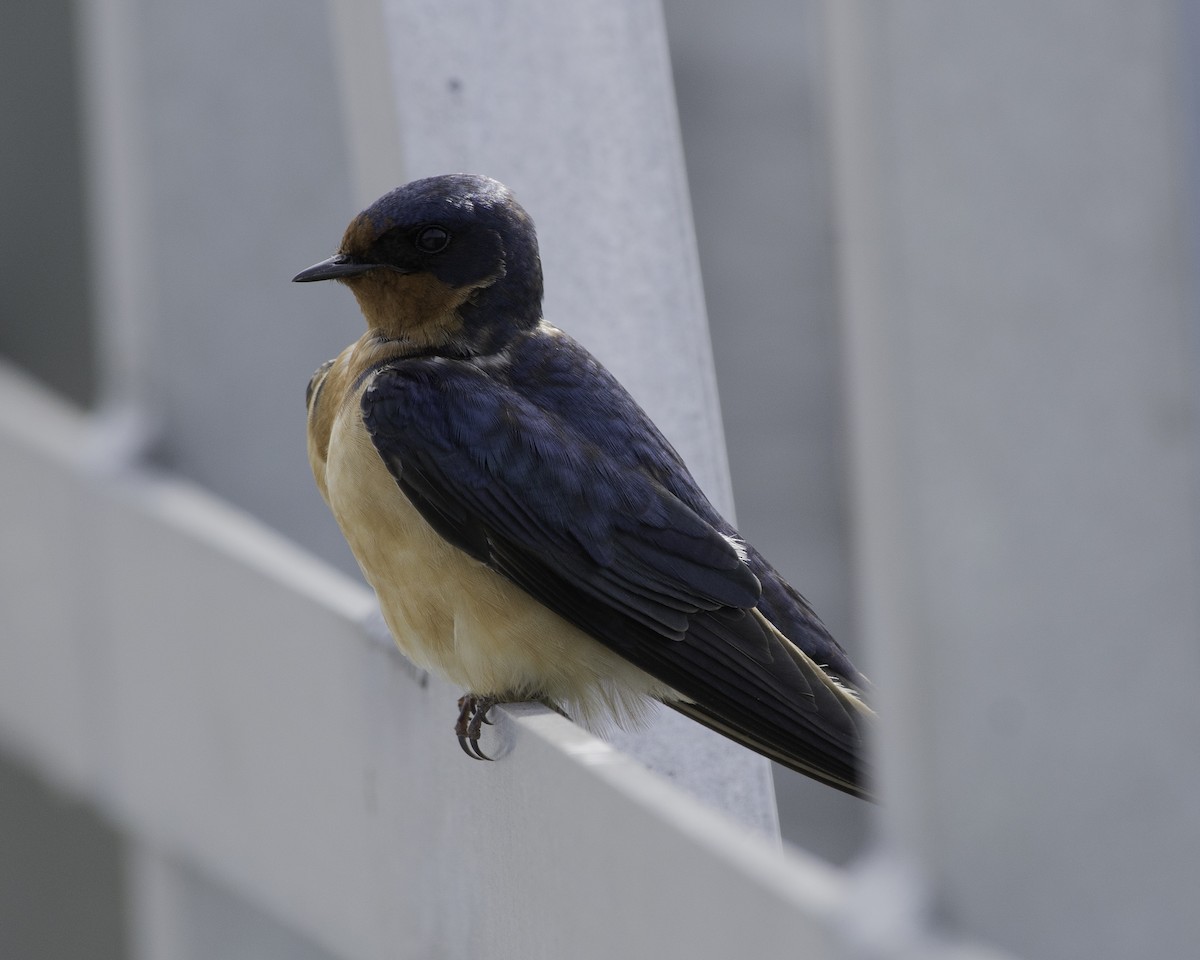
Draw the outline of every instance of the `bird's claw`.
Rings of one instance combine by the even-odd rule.
[[[458,700],[459,716],[455,726],[455,732],[460,746],[465,754],[474,759],[490,761],[494,759],[483,753],[478,742],[480,737],[482,724],[486,723],[490,725],[491,721],[487,719],[487,713],[499,700],[495,697],[466,694]]]

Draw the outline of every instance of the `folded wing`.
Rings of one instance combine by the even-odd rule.
[[[859,758],[868,709],[756,609],[762,589],[738,545],[645,471],[613,458],[562,419],[466,363],[439,357],[403,360],[379,371],[362,397],[364,422],[378,451],[404,493],[442,536],[516,584],[556,613],[688,698],[670,705],[701,722],[793,768],[851,793],[864,794]]]

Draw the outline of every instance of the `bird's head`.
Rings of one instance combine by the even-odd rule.
[[[348,226],[336,255],[299,273],[294,281],[339,280],[351,288],[372,331],[386,338],[411,342],[415,348],[468,354],[487,353],[501,348],[511,335],[536,325],[541,315],[542,275],[535,230],[531,219],[503,185],[487,177],[459,174],[420,179],[389,192],[357,216]]]

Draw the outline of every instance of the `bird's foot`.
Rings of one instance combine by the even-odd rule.
[[[455,732],[460,746],[467,755],[474,759],[489,761],[493,759],[482,752],[478,742],[480,737],[482,724],[492,722],[486,719],[488,711],[502,700],[493,696],[479,696],[472,694],[466,694],[458,699],[459,716],[455,726]]]
[[[486,716],[491,708],[501,703],[539,702],[569,720],[571,719],[564,709],[550,699],[536,695],[531,696],[514,693],[507,695],[479,695],[467,693],[458,699],[459,714],[455,727],[455,732],[461,748],[472,759],[491,761],[495,759],[483,753],[478,743],[483,724],[493,724]]]

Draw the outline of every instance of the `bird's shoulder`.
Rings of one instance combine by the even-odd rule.
[[[588,444],[621,465],[645,472],[688,501],[694,501],[699,493],[679,455],[621,383],[583,345],[545,322],[511,339],[502,349],[483,355],[418,355],[396,358],[373,369],[364,401],[378,410],[382,405],[393,418],[455,416],[455,433],[467,440],[489,434],[498,419],[517,417],[552,430],[562,442]]]
[[[648,483],[660,486],[706,515],[711,511],[674,449],[620,383],[585,348],[564,333],[544,323],[508,341],[502,349],[485,355],[408,355],[379,364],[366,376],[360,396],[364,422],[385,459],[396,464],[437,450],[460,457],[462,465],[478,469],[480,478],[521,478],[532,485],[556,489],[560,495],[602,476],[609,478],[611,493]],[[606,491],[603,485],[593,483],[592,497]]]

